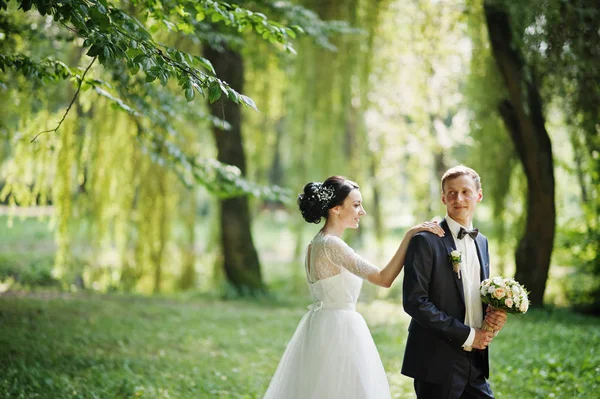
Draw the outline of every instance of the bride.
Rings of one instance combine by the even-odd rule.
[[[384,268],[380,269],[357,255],[341,238],[346,228],[358,228],[360,218],[366,214],[362,204],[362,197],[357,184],[340,176],[332,176],[322,183],[314,182],[308,183],[298,198],[300,211],[307,222],[317,224],[325,217],[326,223],[313,239],[307,249],[305,266],[308,283],[314,302],[300,322],[282,357],[263,399],[385,399],[391,397],[388,381],[376,347],[363,317],[355,310],[363,279],[383,287],[389,287],[401,271],[409,242],[413,235],[420,231],[429,231],[443,237],[443,231],[435,222],[425,222],[410,229],[405,236],[395,254]]]

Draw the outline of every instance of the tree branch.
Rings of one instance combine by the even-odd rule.
[[[72,106],[77,98],[84,80],[85,76],[97,58],[96,55],[91,62],[85,70],[79,81],[78,87],[76,92],[64,114],[62,118],[59,122],[56,128],[43,131],[37,134],[31,141],[32,144],[41,134],[51,132],[55,132],[59,129],[69,112]]]
[[[164,60],[170,65],[192,76],[201,82],[207,81],[208,76],[204,78],[199,76],[194,69],[187,68],[179,62],[173,59],[162,51],[162,50],[156,47],[160,46],[166,48],[166,46],[154,43],[148,42],[153,45],[153,47],[149,47],[144,44],[146,43],[141,43],[145,48],[147,50],[159,56]],[[114,27],[115,30],[124,36],[129,38],[133,40],[139,41],[140,39],[125,32],[117,27]],[[229,84],[217,78],[216,79],[221,83],[229,87]]]

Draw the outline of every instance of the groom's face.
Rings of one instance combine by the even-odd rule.
[[[466,227],[469,227],[473,217],[477,203],[481,201],[483,197],[481,188],[478,189],[476,184],[472,177],[464,174],[453,179],[448,179],[444,184],[442,195],[442,201],[446,206],[448,215],[454,220]]]

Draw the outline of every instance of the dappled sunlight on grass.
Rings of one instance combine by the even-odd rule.
[[[407,328],[410,318],[404,311],[401,303],[397,303],[383,300],[373,300],[367,303],[360,303],[357,305],[357,309],[363,316],[370,327],[382,325],[391,325],[389,324],[399,325],[405,329]]]
[[[0,359],[0,397],[31,397],[52,398],[63,397],[232,398],[261,398],[284,350],[306,308],[304,298],[291,299],[282,305],[266,300],[253,301],[237,300],[228,302],[198,298],[103,295],[28,294],[0,296]],[[573,314],[565,310],[546,312],[534,310],[522,317],[510,316],[508,323],[492,344],[491,356],[492,368],[491,384],[498,398],[589,397],[600,388],[600,320]],[[367,321],[381,356],[395,398],[414,398],[412,380],[400,374],[409,319],[399,303],[380,300],[359,303],[358,309]]]

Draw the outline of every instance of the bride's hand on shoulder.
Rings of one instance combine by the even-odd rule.
[[[444,230],[440,226],[437,221],[427,221],[420,224],[414,226],[410,229],[408,233],[412,236],[419,232],[428,231],[441,237],[445,236]]]

